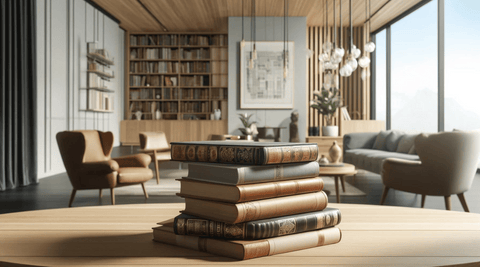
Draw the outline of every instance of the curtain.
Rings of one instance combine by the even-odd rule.
[[[0,191],[21,186],[25,186],[38,182],[37,174],[36,107],[36,81],[37,77],[36,68],[36,0],[0,0],[0,135]]]

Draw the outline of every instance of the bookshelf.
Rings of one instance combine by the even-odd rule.
[[[114,78],[114,72],[109,68],[114,65],[114,60],[109,58],[109,52],[105,49],[97,49],[95,42],[89,42],[87,45],[87,87],[80,90],[80,110],[82,111],[108,113],[113,113],[114,101],[114,97],[113,95],[114,91],[106,86],[105,82],[109,81]]]
[[[220,109],[222,113],[222,120],[227,118],[227,108],[228,50],[227,33],[148,33],[128,33],[127,38],[126,60],[125,120],[137,120],[137,114],[141,113],[140,120],[152,121],[161,120],[214,120],[214,109]]]

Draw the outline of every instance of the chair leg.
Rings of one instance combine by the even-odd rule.
[[[340,195],[339,190],[338,181],[340,178],[339,176],[335,176],[334,179],[335,179],[335,183],[336,199],[337,203],[340,203]]]
[[[102,199],[103,196],[102,189],[99,189],[99,199]]]
[[[115,199],[114,188],[112,188],[110,189],[111,195],[111,199],[112,205],[115,205]]]
[[[145,187],[145,184],[143,183],[141,183],[142,188],[146,199],[148,199],[148,197],[149,197]]]
[[[345,176],[341,176],[340,180],[341,178],[341,181],[342,191],[345,192]]]
[[[157,153],[158,152],[154,151],[154,157],[155,161],[154,159],[155,168],[156,176],[157,184],[159,184],[160,177],[159,174],[159,169],[157,157]]]
[[[385,186],[383,192],[380,203],[380,205],[383,205],[386,199],[389,189],[389,188]]]
[[[466,201],[465,197],[463,193],[459,193],[461,194],[457,194],[458,197],[460,201],[465,212],[470,212],[467,204]]]
[[[444,197],[445,199],[446,210],[451,210],[451,196],[449,195]]]
[[[71,193],[71,194],[68,207],[72,207],[73,200],[74,200],[76,193],[77,190],[75,189],[73,189]]]
[[[421,204],[421,208],[424,208],[425,201],[426,199],[426,195],[423,195],[422,193]]]

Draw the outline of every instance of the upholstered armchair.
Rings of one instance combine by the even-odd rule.
[[[475,175],[480,154],[480,131],[470,131],[468,132],[457,131],[453,132],[444,132],[430,135],[422,134],[415,138],[415,149],[421,161],[413,161],[389,158],[383,162],[382,171],[382,180],[385,187],[380,204],[383,204],[390,188],[394,189],[422,195],[421,207],[424,207],[425,199],[427,195],[438,196],[444,196],[447,211],[451,209],[451,200],[450,196],[454,194],[458,196],[465,211],[469,212],[467,204],[463,193],[470,189]]]
[[[154,162],[156,175],[157,185],[160,181],[159,168],[159,162],[165,162],[171,160],[171,155],[170,153],[171,149],[164,132],[143,132],[139,134],[140,144],[140,152],[147,154],[151,157],[151,161]]]
[[[79,131],[66,131],[57,133],[56,137],[60,152],[68,175],[73,188],[68,206],[71,207],[77,190],[96,189],[100,190],[99,195],[102,196],[102,189],[110,189],[112,205],[115,204],[114,188],[124,186],[141,184],[146,198],[149,198],[144,183],[153,177],[153,173],[148,167],[151,160],[149,156],[144,154],[139,154],[111,159],[114,138],[112,132],[104,132],[93,130],[81,130]]]

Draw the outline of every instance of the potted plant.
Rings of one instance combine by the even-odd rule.
[[[241,121],[244,127],[245,128],[239,128],[239,129],[242,133],[243,134],[247,136],[251,135],[255,135],[258,134],[257,128],[255,123],[257,123],[254,121],[250,122],[250,118],[254,115],[252,114],[248,115],[250,114],[244,113],[246,114],[238,114]]]
[[[341,101],[339,89],[335,87],[332,87],[328,90],[323,87],[320,92],[314,92],[315,99],[311,101],[310,107],[317,109],[321,115],[325,116],[327,125],[322,127],[322,132],[323,136],[338,136],[338,126],[333,125],[333,118],[335,113],[337,109],[341,107]]]

